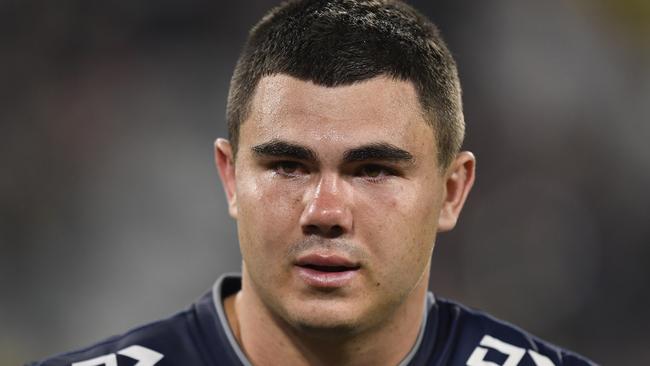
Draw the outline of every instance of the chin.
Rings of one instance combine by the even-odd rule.
[[[292,322],[292,326],[301,333],[320,338],[340,337],[348,335],[352,336],[359,333],[363,327],[356,321],[348,319],[317,318],[317,317],[312,316],[306,320],[306,318],[294,319]]]
[[[319,301],[317,304],[311,303],[294,304],[288,309],[285,319],[289,324],[293,328],[304,334],[309,334],[318,337],[353,335],[368,329],[369,325],[368,317],[364,316],[365,312],[348,304],[338,304],[324,303]]]

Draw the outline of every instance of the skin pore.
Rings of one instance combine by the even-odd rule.
[[[434,131],[424,120],[415,90],[412,83],[382,76],[346,86],[326,87],[280,74],[261,78],[247,119],[241,126],[236,160],[227,140],[218,139],[215,145],[216,162],[226,192],[230,214],[238,221],[238,233],[243,261],[241,291],[225,300],[224,305],[231,328],[243,350],[255,365],[285,364],[290,365],[395,365],[410,351],[420,329],[436,232],[453,229],[474,179],[474,156],[468,152],[461,152],[446,170],[438,166]],[[347,265],[345,276],[318,275],[314,281],[306,267],[315,258],[335,259]]]

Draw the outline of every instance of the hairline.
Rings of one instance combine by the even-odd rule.
[[[239,143],[241,127],[251,116],[253,102],[258,92],[260,83],[265,78],[280,75],[288,76],[306,82],[311,82],[318,86],[329,88],[333,88],[346,86],[350,86],[368,81],[377,78],[384,77],[390,80],[408,82],[413,88],[417,97],[418,113],[422,118],[425,123],[431,130],[433,134],[436,157],[438,168],[442,171],[446,170],[451,164],[454,155],[458,153],[459,149],[457,148],[453,150],[445,160],[440,149],[440,137],[436,127],[440,121],[439,113],[426,107],[423,101],[424,97],[417,87],[417,83],[410,79],[396,76],[389,73],[380,73],[369,78],[350,81],[331,86],[319,83],[312,79],[299,77],[286,72],[278,71],[264,74],[255,80],[254,87],[251,93],[247,94],[245,106],[240,111],[239,120],[235,121],[237,133],[236,136],[230,136],[233,149],[233,160],[236,160],[237,153],[239,149]],[[462,110],[457,108],[454,112],[455,116],[462,118]]]

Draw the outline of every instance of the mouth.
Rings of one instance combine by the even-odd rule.
[[[361,267],[361,265],[342,256],[334,255],[310,254],[299,258],[295,264],[295,267],[299,278],[306,284],[311,287],[325,289],[333,289],[343,287],[349,284],[357,275]]]
[[[316,271],[333,273],[338,272],[342,272],[352,270],[357,270],[359,267],[334,266],[319,265],[309,264],[305,264],[307,265],[298,265],[299,267],[308,269]]]

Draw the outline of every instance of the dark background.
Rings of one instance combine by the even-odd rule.
[[[227,133],[224,124],[225,99],[232,69],[248,30],[275,1],[222,2],[212,1],[28,1],[1,1],[0,7],[0,364],[11,365],[84,345],[180,310],[208,289],[219,274],[240,269],[234,222],[229,217],[212,158],[212,140]],[[478,180],[456,230],[440,236],[433,259],[432,288],[439,295],[490,311],[539,335],[609,365],[650,365],[649,331],[650,181],[650,2],[643,0],[501,0],[491,1],[411,1],[439,25],[458,62],[463,86],[468,135],[465,146],[478,156]]]

